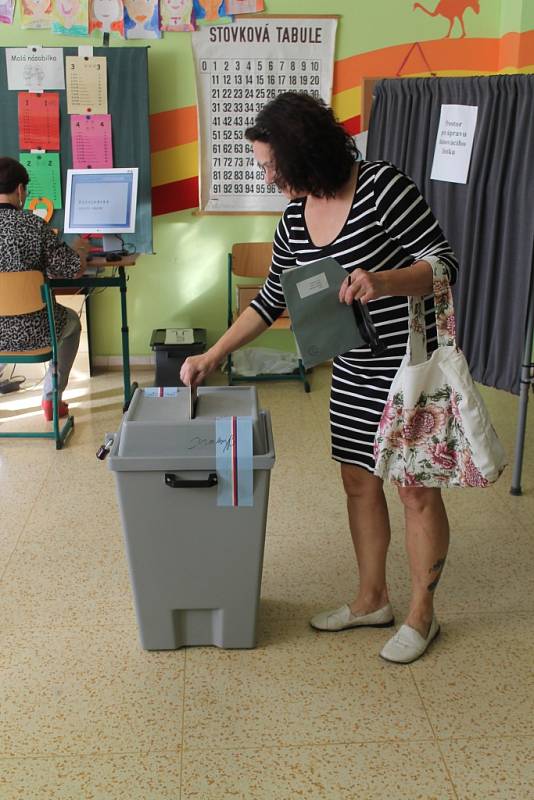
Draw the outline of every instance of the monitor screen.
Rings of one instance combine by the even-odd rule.
[[[67,170],[66,199],[64,233],[111,233],[134,232],[137,194],[138,168]]]

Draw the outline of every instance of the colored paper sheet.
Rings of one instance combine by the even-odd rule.
[[[73,164],[74,169],[91,169],[113,168],[112,143],[111,116],[107,115],[71,115],[71,133]]]
[[[245,506],[251,507],[253,503],[253,448],[252,417],[234,417],[216,418],[216,465],[218,480],[218,495],[217,502],[218,506],[228,506],[232,507]]]
[[[6,48],[5,53],[8,84],[8,90],[35,91],[65,89],[65,80],[62,48],[46,48],[33,45],[28,47],[18,48]]]
[[[226,0],[226,8],[227,14],[233,15],[243,13],[251,13],[262,12],[264,9],[264,0]]]
[[[52,202],[54,209],[62,208],[61,181],[60,176],[59,153],[20,153],[19,162],[25,167],[29,175],[30,179],[27,189],[27,197],[25,208],[27,209],[34,198],[46,197]]]
[[[225,0],[193,0],[193,7],[197,26],[231,23],[234,19],[227,14],[226,5]]]
[[[158,0],[124,0],[124,17],[125,39],[154,39],[161,38],[160,21]]]
[[[48,92],[40,94],[20,93],[18,97],[19,143],[20,150],[31,150],[36,149],[49,151],[60,150],[59,97],[57,93]]]
[[[96,30],[100,30],[103,32],[115,32],[124,38],[124,7],[123,0],[89,0],[89,32]]]
[[[90,57],[66,56],[67,109],[69,114],[107,114],[107,61],[105,57]]]
[[[0,23],[11,25],[13,23],[14,5],[14,0],[0,0]]]
[[[52,31],[57,34],[72,36],[86,36],[88,33],[88,0],[55,0],[54,7],[54,15],[52,21]]]
[[[51,28],[53,16],[53,0],[21,0],[20,6],[21,10],[20,24],[22,29],[47,29]]]
[[[195,30],[195,20],[193,12],[193,0],[160,0],[160,11],[161,17],[160,28],[164,31],[191,31]]]

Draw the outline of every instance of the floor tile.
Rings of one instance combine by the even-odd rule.
[[[409,670],[391,670],[377,655],[389,635],[387,630],[370,630],[332,634],[315,632],[297,620],[271,620],[262,624],[258,649],[248,651],[222,651],[197,647],[187,653],[184,746],[188,748],[218,748],[223,741],[228,748],[262,747],[376,740],[406,740],[431,737],[431,730]]]
[[[528,532],[513,518],[509,517],[507,525],[503,528],[490,519],[481,527],[478,518],[473,525],[467,525],[465,530],[452,530],[450,550],[436,597],[441,613],[465,613],[470,614],[483,613],[489,608],[494,613],[506,612],[513,614],[519,611],[534,610],[534,529]]]
[[[517,739],[501,737],[484,739],[454,740],[440,743],[440,748],[456,791],[458,800],[527,800],[534,797],[534,738]]]
[[[238,798],[244,800],[293,800],[300,797],[310,800],[412,800],[419,798],[426,800],[455,800],[455,795],[435,743],[422,741],[418,742],[386,742],[306,748],[302,747],[254,750],[185,751],[183,755],[183,769],[182,800],[221,800],[225,798]]]
[[[495,614],[489,612],[484,615],[468,616],[452,616],[442,623],[442,633],[424,657],[410,667],[434,731],[438,739],[466,738],[473,737],[534,736],[534,720],[531,703],[525,701],[534,694],[534,637],[531,614]]]
[[[132,755],[101,756],[95,755],[90,756],[51,758],[0,759],[0,797],[10,800],[176,800],[180,797],[180,754],[138,754]]]
[[[132,597],[126,559],[120,540],[99,540],[92,542],[76,538],[74,531],[70,540],[59,541],[55,538],[20,542],[12,554],[2,577],[2,590],[0,594],[0,613],[4,629],[31,629],[52,626],[75,627],[90,624],[123,624],[132,620]]]
[[[0,637],[0,706],[4,720],[0,732],[0,754],[19,757],[41,755],[89,755],[93,753],[142,753],[177,750],[182,742],[183,686],[184,651],[148,652],[141,650],[131,629],[95,627],[86,626],[77,630],[50,627],[38,630],[1,632]]]

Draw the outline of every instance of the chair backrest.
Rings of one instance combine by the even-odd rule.
[[[242,277],[257,278],[266,278],[270,267],[272,254],[272,242],[254,242],[252,243],[237,243],[232,246],[232,271],[234,275]]]
[[[44,277],[42,272],[38,270],[29,270],[17,272],[0,272],[0,316],[14,316],[39,311],[45,307],[45,303],[41,295],[41,287],[44,282]]]

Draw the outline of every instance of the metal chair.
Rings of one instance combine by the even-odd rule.
[[[255,297],[268,273],[271,261],[272,247],[271,242],[258,242],[254,243],[237,243],[233,245],[232,250],[228,255],[228,312],[227,321],[229,328],[237,317],[249,304],[251,300]],[[228,385],[238,382],[284,380],[298,380],[303,382],[305,392],[310,392],[310,385],[307,379],[305,370],[297,347],[298,363],[298,370],[292,373],[268,374],[259,374],[252,376],[239,376],[233,369],[231,352],[227,358]],[[270,329],[291,330],[291,323],[286,310],[274,323]]]
[[[41,432],[0,432],[1,438],[39,438],[54,439],[57,449],[61,449],[74,424],[73,416],[68,417],[61,429],[59,423],[59,395],[57,373],[57,340],[53,310],[52,292],[41,271],[35,270],[18,272],[0,272],[0,316],[7,317],[28,314],[46,308],[50,331],[50,346],[36,349],[20,351],[0,351],[0,363],[28,363],[51,362],[53,391],[52,401],[53,409],[52,430]]]

